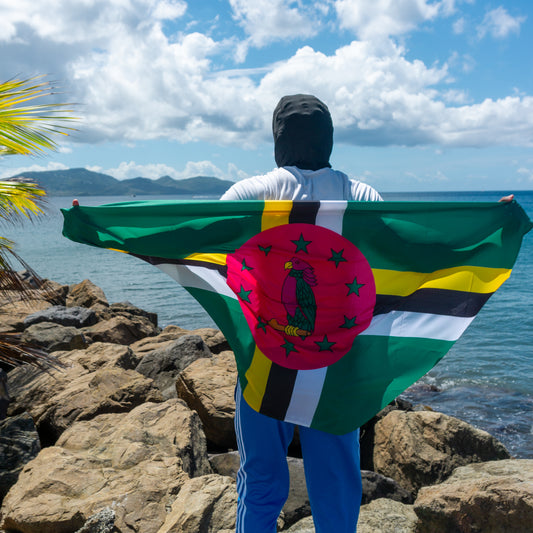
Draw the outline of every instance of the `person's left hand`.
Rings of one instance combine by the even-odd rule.
[[[505,196],[500,199],[499,202],[511,202],[514,198],[514,194],[510,194],[510,195]]]

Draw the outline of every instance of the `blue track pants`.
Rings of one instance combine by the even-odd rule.
[[[289,472],[286,458],[288,448],[293,436],[295,425],[276,420],[256,412],[246,404],[239,384],[236,390],[236,405],[235,426],[241,462],[237,477],[237,489],[239,497],[237,512],[236,533],[275,533],[277,519],[288,496],[289,488]],[[362,493],[359,454],[359,430],[339,436],[299,426],[306,481],[316,533],[355,533]]]

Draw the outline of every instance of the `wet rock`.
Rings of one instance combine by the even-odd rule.
[[[146,403],[125,414],[107,414],[88,421],[77,422],[64,433],[55,446],[43,449],[21,472],[19,480],[6,497],[2,510],[3,522],[0,527],[31,533],[69,533],[82,528],[90,517],[105,507],[111,507],[115,513],[115,523],[118,530],[124,533],[157,533],[167,517],[167,511],[190,476],[203,476],[211,473],[206,451],[205,440],[198,415],[187,408],[180,400],[174,399],[160,404]]]
[[[143,356],[136,368],[136,371],[154,380],[155,384],[162,393],[164,398],[177,397],[175,384],[177,376],[183,370],[193,362],[200,358],[208,358],[213,356],[202,339],[196,335],[184,335],[162,348],[156,349]]]
[[[456,469],[450,477],[442,483],[434,486],[421,488],[413,509],[420,519],[418,532],[441,531],[460,533],[524,533],[532,530],[533,520],[533,460],[503,460],[468,465]]]
[[[185,533],[219,533],[224,530],[234,531],[236,515],[237,495],[234,481],[228,477],[213,474],[189,480],[184,484],[172,506],[171,510],[158,533],[172,533],[176,532]]]
[[[503,445],[492,436],[456,418],[432,411],[418,411],[414,412],[392,411],[376,424],[375,429],[374,463],[375,471],[396,480],[403,488],[414,493],[423,486],[441,482],[449,476],[455,468],[471,463],[510,458],[509,454]]]
[[[17,416],[11,417],[0,422],[0,504],[9,490],[16,482],[23,467],[32,459],[36,457],[41,448],[38,434],[32,418],[28,413],[24,413]]]
[[[40,322],[26,328],[23,333],[21,339],[22,341],[42,348],[49,352],[65,350],[72,350],[85,347],[87,343],[82,331],[74,327],[64,326],[50,322]]]
[[[95,312],[90,309],[82,307],[69,307],[56,305],[48,308],[45,310],[34,313],[28,316],[23,320],[26,327],[43,322],[49,322],[66,326],[71,326],[77,328],[94,325],[97,321],[97,317]]]
[[[234,391],[237,378],[237,372],[233,352],[222,352],[221,354],[208,358],[199,359],[189,365],[179,376],[176,385],[178,396],[184,400],[190,408],[198,412],[204,426],[204,430],[209,444],[215,448],[236,449],[236,441],[233,422],[235,412]]]

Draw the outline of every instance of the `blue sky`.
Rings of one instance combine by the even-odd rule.
[[[526,0],[507,2],[472,0],[204,0],[87,0],[75,3],[69,0],[0,0],[0,80],[46,74],[61,87],[62,99],[77,103],[78,130],[60,144],[60,151],[41,158],[9,157],[0,160],[0,178],[25,171],[84,167],[122,179],[142,176],[154,179],[166,174],[178,179],[204,174],[236,181],[274,168],[270,115],[283,94],[313,93],[328,104],[335,124],[335,145],[331,160],[333,166],[383,191],[496,190],[513,191],[533,188],[533,3]]]

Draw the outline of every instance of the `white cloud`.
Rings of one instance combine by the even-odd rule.
[[[462,34],[465,32],[466,22],[464,18],[465,17],[461,17],[455,21],[452,26],[453,32],[456,34]]]
[[[304,37],[309,37],[316,34],[320,26],[320,21],[316,18],[317,13],[328,7],[322,2],[312,3],[305,3],[301,1],[287,0],[229,0],[233,13],[233,17],[249,37],[248,41],[251,45],[260,47],[277,40],[285,40]]]
[[[87,168],[92,171],[104,173],[112,176],[120,180],[142,177],[150,179],[157,179],[163,176],[170,176],[171,178],[179,180],[199,176],[210,176],[235,181],[248,177],[247,173],[241,170],[233,163],[229,163],[226,170],[221,169],[210,161],[204,160],[202,161],[190,161],[185,164],[184,168],[180,170],[165,164],[156,163],[152,164],[139,164],[133,161],[127,162],[121,162],[116,168],[105,169],[100,166],[88,166]]]
[[[512,33],[519,34],[521,24],[528,18],[524,16],[518,16],[514,17],[508,13],[504,7],[501,6],[486,13],[482,22],[477,29],[479,38],[483,38],[488,34],[495,38],[504,38]]]
[[[56,78],[69,80],[70,86],[64,87],[69,99],[79,102],[83,120],[75,126],[80,130],[70,141],[91,143],[108,141],[123,142],[163,138],[182,142],[206,141],[220,145],[255,146],[262,142],[271,142],[271,113],[281,95],[299,92],[312,93],[323,99],[332,111],[338,141],[359,145],[420,145],[431,144],[480,146],[502,144],[533,145],[533,118],[532,97],[520,95],[468,105],[467,94],[455,85],[449,73],[452,63],[465,66],[469,56],[458,54],[442,65],[426,66],[422,61],[409,59],[404,48],[385,36],[404,32],[423,22],[453,12],[454,2],[431,2],[423,0],[336,0],[337,14],[352,7],[357,11],[344,19],[354,30],[368,36],[380,34],[380,39],[353,42],[327,55],[306,45],[280,62],[251,69],[221,70],[221,57],[230,55],[238,44],[236,40],[221,41],[199,32],[165,35],[160,18],[184,15],[185,3],[180,1],[126,0],[97,0],[78,2],[63,0],[9,2],[1,24],[12,25],[11,43],[3,43],[2,72],[38,71],[53,72]],[[251,25],[254,4],[264,16],[266,28],[284,9],[305,20],[311,11],[310,2],[270,2],[275,8],[270,20],[264,2],[255,3],[234,0],[235,9],[239,9],[251,37],[261,44],[261,29]],[[239,170],[205,166],[205,174],[239,177]],[[125,165],[116,169],[117,174],[130,176],[138,167]],[[184,172],[153,167],[150,172],[157,177],[171,171],[177,176]],[[302,35],[303,27],[296,24],[290,26],[294,35]]]
[[[525,181],[529,182],[533,182],[533,169],[528,168],[524,167],[520,167],[517,171],[521,178],[525,179]]]
[[[372,39],[378,37],[399,35],[409,32],[422,23],[433,19],[440,15],[448,16],[454,12],[454,1],[430,2],[426,0],[335,0],[335,6],[341,27],[352,30],[362,39]]]
[[[30,165],[13,168],[7,168],[0,171],[0,179],[4,179],[27,172],[53,171],[54,170],[64,170],[68,168],[67,166],[61,163],[55,162],[50,162],[45,165],[34,164]]]

